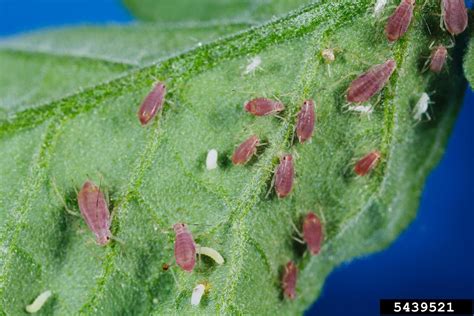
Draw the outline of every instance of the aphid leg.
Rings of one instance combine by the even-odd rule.
[[[276,175],[275,171],[273,171],[273,175],[269,189],[266,194],[265,197],[266,198],[268,198],[270,194],[274,187],[275,181],[275,173]]]
[[[292,227],[297,235],[302,238],[303,236],[302,234],[296,226],[290,216],[290,223],[292,226]]]
[[[51,178],[51,182],[53,189],[58,197],[62,203],[67,213],[74,216],[80,217],[80,214],[69,209],[63,197],[60,193],[55,180],[53,179],[55,178]]]
[[[306,243],[301,239],[295,236],[292,236],[292,239],[301,244],[302,244]]]
[[[447,32],[446,31],[444,24],[444,20],[443,17],[444,13],[443,11],[442,14],[440,16],[440,28],[443,32]]]
[[[295,232],[298,236],[299,237],[293,236],[292,235],[292,239],[296,241],[301,244],[302,244],[306,243],[302,240],[303,236],[301,232],[298,229],[291,218],[290,216],[290,223]]]

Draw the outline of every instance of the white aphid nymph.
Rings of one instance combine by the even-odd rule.
[[[205,285],[201,284],[198,284],[193,290],[191,300],[191,305],[196,306],[198,306],[205,291]]]
[[[25,308],[28,313],[35,313],[39,311],[46,302],[48,299],[52,294],[53,293],[49,290],[48,290],[42,293],[34,300],[32,304],[26,306],[26,308]]]
[[[335,57],[334,50],[329,48],[327,49],[323,49],[321,52],[321,56],[322,56],[326,63],[331,63],[335,61]]]
[[[377,0],[377,1],[374,7],[374,16],[376,17],[380,17],[385,7],[388,2],[388,0]]]
[[[260,56],[256,56],[252,58],[249,63],[246,67],[243,73],[245,75],[249,75],[247,74],[253,73],[257,70],[262,62],[262,60]]]
[[[370,114],[373,112],[373,108],[372,106],[368,106],[357,105],[353,106],[349,106],[348,108],[348,111],[352,111],[361,113],[366,114]]]
[[[206,166],[207,170],[212,170],[217,168],[218,153],[217,150],[213,149],[212,149],[208,152],[206,160]]]
[[[431,118],[427,112],[430,101],[430,97],[427,93],[423,92],[418,101],[413,109],[413,119],[417,121],[421,120],[423,115],[424,115],[429,119]]]

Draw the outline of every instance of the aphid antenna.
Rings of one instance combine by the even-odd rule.
[[[80,214],[69,209],[65,201],[58,188],[54,177],[53,176],[50,180],[52,186],[55,193],[60,200],[64,207],[67,213],[74,216],[80,217]]]
[[[327,223],[326,220],[326,216],[324,216],[324,212],[322,207],[318,207],[318,211],[319,209],[318,215],[320,215],[321,221],[323,224]],[[326,225],[323,225],[323,230],[325,229]]]
[[[174,280],[176,285],[180,285],[179,284],[178,280],[174,272],[173,266],[170,263],[170,267],[169,269],[170,273],[172,276]]]
[[[199,223],[185,223],[186,225],[191,226],[195,226],[199,227],[200,226],[211,227],[214,225]]]
[[[98,201],[99,203],[99,198],[101,191],[102,176],[101,178],[100,176],[99,185],[99,189],[97,193],[96,206],[97,208],[99,204]]]

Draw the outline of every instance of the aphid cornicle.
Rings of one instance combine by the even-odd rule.
[[[246,140],[241,144],[238,147],[234,152],[232,157],[232,161],[234,165],[242,164],[246,164],[256,152],[257,151],[257,147],[260,141],[258,137],[259,136],[253,135]]]
[[[144,100],[141,105],[138,112],[138,117],[142,125],[147,125],[160,109],[163,107],[164,99],[166,92],[166,87],[164,83],[158,82]]]
[[[96,240],[99,245],[105,245],[109,242],[111,237],[110,226],[111,223],[110,214],[105,198],[99,187],[92,182],[88,180],[83,185],[77,197],[80,211],[86,223],[90,229],[96,236]]]
[[[346,98],[348,102],[355,103],[360,103],[368,101],[370,98],[380,91],[385,86],[396,67],[396,62],[392,59],[388,59],[385,63],[374,66],[354,80],[350,85],[347,92]]]
[[[279,198],[283,198],[287,196],[291,191],[293,186],[294,178],[294,168],[293,159],[291,154],[284,154],[280,159],[280,163],[277,168],[275,174],[275,185],[274,183],[276,193]]]
[[[402,0],[398,7],[397,7],[395,11],[389,18],[386,25],[385,32],[387,38],[391,43],[397,40],[405,34],[409,26],[413,16],[413,12],[415,0]]]
[[[378,162],[380,158],[380,154],[379,152],[374,150],[363,157],[358,161],[357,162],[354,167],[354,171],[357,175],[362,176],[364,176],[374,169]]]
[[[431,71],[437,73],[441,72],[445,64],[447,57],[447,50],[445,46],[441,45],[438,45],[433,51],[431,55],[430,68]]]
[[[305,100],[300,111],[298,114],[296,129],[296,133],[300,143],[304,143],[312,137],[314,129],[315,120],[314,101],[312,100]]]
[[[273,100],[266,98],[256,98],[249,101],[244,105],[244,109],[248,112],[256,116],[263,116],[275,114],[284,110],[284,106],[281,102]]]
[[[286,265],[283,273],[282,282],[283,293],[285,298],[292,300],[296,298],[296,289],[297,273],[297,268],[294,262],[293,261],[289,261]]]
[[[184,223],[178,223],[173,226],[176,236],[174,246],[174,251],[176,263],[184,270],[188,272],[192,272],[196,262],[196,248],[195,243],[191,234]]]
[[[307,245],[309,252],[313,255],[317,255],[320,251],[322,243],[324,238],[322,226],[320,219],[313,212],[309,212],[306,216],[303,223],[303,238]]]
[[[457,35],[463,32],[467,28],[468,20],[467,11],[464,0],[442,0],[442,14],[445,26],[449,33],[453,35]]]

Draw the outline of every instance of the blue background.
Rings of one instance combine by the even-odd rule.
[[[471,199],[474,195],[474,166],[472,156],[474,149],[473,127],[474,121],[474,93],[467,88],[465,101],[450,139],[447,150],[439,166],[432,172],[426,184],[417,218],[392,246],[382,252],[363,258],[357,259],[336,269],[328,279],[321,297],[308,312],[309,315],[362,315],[378,315],[378,298],[474,298],[474,203]],[[134,20],[118,0],[0,0],[0,36],[5,36],[46,27],[54,27],[84,23],[128,22]]]

